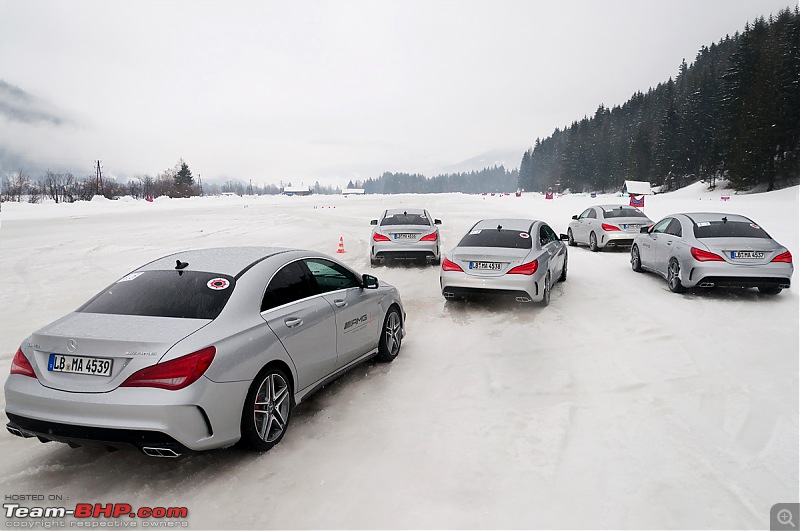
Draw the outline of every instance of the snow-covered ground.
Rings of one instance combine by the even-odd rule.
[[[436,267],[386,266],[371,271],[400,289],[408,313],[407,336],[398,359],[390,365],[364,364],[298,407],[287,436],[274,450],[260,456],[227,449],[176,461],[35,442],[0,433],[0,494],[63,494],[67,507],[76,502],[127,503],[136,506],[187,506],[191,528],[767,528],[773,503],[798,501],[798,285],[772,298],[753,290],[670,293],[661,277],[631,272],[627,251],[594,252],[570,248],[569,279],[555,288],[550,307],[445,303],[440,294]],[[13,353],[30,332],[68,312],[130,270],[159,256],[186,248],[244,245],[300,246],[334,254],[341,235],[347,253],[337,256],[360,271],[368,270],[369,221],[390,206],[424,207],[441,220],[444,249],[450,249],[474,220],[485,217],[515,216],[541,218],[563,233],[571,217],[593,203],[625,201],[613,196],[568,195],[548,202],[539,194],[491,197],[449,194],[417,196],[202,198],[188,200],[104,201],[63,205],[2,204],[0,236],[0,380],[5,381]],[[728,203],[699,184],[673,193],[647,197],[645,211],[654,220],[673,212],[725,211],[750,215],[798,258],[798,188],[754,195],[733,195]]]

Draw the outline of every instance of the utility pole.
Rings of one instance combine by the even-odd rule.
[[[97,159],[96,164],[96,193],[99,195],[103,195],[103,185],[102,178],[101,161]]]

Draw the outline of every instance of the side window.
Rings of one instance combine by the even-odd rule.
[[[674,235],[678,237],[682,237],[682,230],[680,220],[673,218],[667,228],[665,232],[668,234]]]
[[[542,227],[549,241],[550,242],[554,242],[559,240],[559,239],[555,232],[547,225],[543,225]]]
[[[320,292],[327,292],[360,286],[359,280],[348,270],[328,260],[320,259],[305,259],[305,263],[313,278],[315,280]]]
[[[590,219],[596,219],[597,217],[597,215],[594,208],[590,208],[589,211],[589,213],[587,217]]]
[[[545,229],[545,224],[541,225],[539,231],[539,235],[540,245],[543,247],[549,243],[549,239]]]
[[[311,278],[300,266],[296,261],[287,265],[277,272],[272,278],[267,287],[261,307],[261,312],[314,295],[315,291],[311,283]]]
[[[585,219],[589,217],[591,212],[592,214],[594,209],[590,208],[583,211],[579,217],[579,219]]]
[[[651,232],[654,233],[664,233],[669,225],[673,218],[665,218],[656,224]]]

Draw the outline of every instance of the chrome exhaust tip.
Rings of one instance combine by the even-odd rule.
[[[515,300],[520,303],[528,303],[532,301],[530,298],[526,297],[516,297]]]
[[[444,292],[443,295],[446,299],[450,299],[454,298],[454,294],[450,292]]]
[[[15,427],[11,426],[6,426],[8,432],[16,436],[25,438],[26,436],[21,431],[21,430]]]
[[[716,285],[712,282],[704,282],[699,284],[699,287],[704,288],[711,288],[715,286]]]
[[[170,448],[142,447],[142,452],[151,457],[168,458],[176,458],[181,456],[181,454]]]

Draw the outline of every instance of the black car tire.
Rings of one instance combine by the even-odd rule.
[[[641,261],[640,252],[637,245],[633,245],[631,249],[631,261],[630,259],[632,270],[636,272],[644,272],[641,265]]]
[[[669,263],[667,273],[667,281],[670,291],[674,293],[683,293],[687,290],[681,283],[679,274],[680,272],[680,266],[678,262],[675,258],[672,258]]]
[[[571,246],[577,246],[577,244],[575,240],[571,229],[568,229],[568,245]]]
[[[559,282],[563,282],[566,281],[567,277],[568,261],[568,254],[565,254],[564,261],[561,274],[558,280]]]
[[[376,361],[384,363],[393,361],[398,356],[402,341],[401,333],[402,329],[402,320],[399,310],[395,307],[391,307],[385,317],[380,333],[378,348],[378,354],[375,358]]]
[[[590,233],[589,243],[589,247],[592,252],[598,252],[600,249],[597,244],[597,240],[596,236],[594,232]]]
[[[782,288],[778,287],[758,287],[758,289],[762,294],[769,295],[776,295],[782,292]]]
[[[280,442],[288,429],[294,404],[292,380],[283,370],[275,366],[267,366],[258,373],[247,393],[242,412],[241,423],[241,438],[238,445],[248,450],[263,452],[267,451]],[[282,428],[270,436],[271,428],[270,420],[278,427],[282,422]],[[268,392],[272,396],[265,396],[264,392]],[[267,422],[266,428],[262,425]],[[266,384],[268,389],[263,388]]]
[[[541,303],[542,306],[545,307],[549,305],[551,298],[551,294],[550,281],[551,279],[549,270],[544,280],[543,293],[543,297]]]

